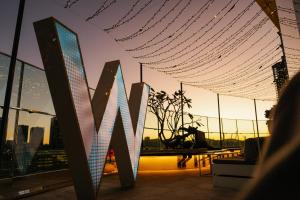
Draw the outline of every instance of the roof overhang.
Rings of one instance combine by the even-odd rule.
[[[280,30],[280,26],[278,13],[277,10],[276,1],[274,0],[256,0],[257,3],[262,9],[270,19],[276,27]]]

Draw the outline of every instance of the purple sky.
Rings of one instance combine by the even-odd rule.
[[[89,23],[85,22],[85,18],[95,11],[97,7],[104,0],[98,1],[80,1],[70,9],[63,9],[64,1],[60,0],[29,0],[26,5],[23,26],[18,57],[41,68],[42,64],[32,24],[33,22],[50,16],[53,16],[69,27],[74,31],[78,33],[89,84],[91,87],[95,87],[100,75],[105,62],[117,59],[121,61],[128,94],[131,83],[139,81],[139,61],[131,57],[134,56],[148,53],[156,49],[155,48],[137,53],[128,53],[125,50],[139,45],[148,40],[161,30],[163,26],[161,25],[139,37],[129,42],[123,42],[119,43],[115,42],[113,38],[118,38],[133,32],[145,22],[153,12],[163,1],[155,0],[152,7],[146,11],[135,21],[129,23],[108,34],[101,29],[113,24],[122,16],[126,13],[133,1],[119,1],[122,3],[113,6],[93,20]],[[227,66],[211,74],[200,76],[195,81],[205,80],[215,76],[221,76],[229,71],[234,71],[236,67],[242,68],[241,63],[261,49],[266,43],[276,36],[276,29],[269,20],[258,34],[250,38],[248,42],[219,63],[212,67],[212,69],[227,62],[247,48],[268,30],[272,31],[263,42]],[[0,51],[10,54],[12,44],[18,1],[14,0],[1,0],[0,15],[1,34],[0,41]],[[217,117],[217,105],[216,94],[202,89],[189,86],[184,86],[188,96],[193,99],[193,104],[192,113]],[[222,117],[254,119],[254,113],[253,100],[239,98],[226,96],[221,96],[221,110]],[[154,88],[158,90],[165,90],[169,92],[179,89],[179,81],[165,74],[145,68],[144,71],[144,80]],[[197,29],[208,20],[229,1],[222,1],[216,0],[210,9],[185,36],[186,37]],[[227,23],[238,13],[252,1],[247,0],[240,0],[236,5],[233,11],[226,17],[225,21],[216,26],[216,30],[205,36],[202,41],[209,39],[218,30]],[[194,0],[188,9],[177,21],[174,26],[167,30],[166,35],[175,30],[201,5],[207,1],[198,1]],[[244,18],[231,29],[227,36],[215,43],[211,48],[219,44],[239,28],[256,13],[260,9],[258,5],[254,5],[249,12],[245,14]],[[273,102],[262,101],[258,101],[259,118],[264,119],[264,110],[270,108]],[[160,58],[164,58],[177,52],[176,43],[172,43],[173,50],[172,50]],[[172,62],[158,66],[161,67],[173,65],[179,62],[177,59]],[[177,1],[169,0],[169,7],[176,4]],[[196,79],[186,79],[183,81],[193,81]],[[205,49],[203,54],[210,51],[210,49]],[[263,20],[264,13],[258,18]],[[181,9],[187,1],[189,1],[185,0],[182,4]],[[270,68],[268,74],[272,73]],[[196,74],[197,70],[191,72]],[[227,81],[232,83],[232,79]],[[189,58],[188,54],[185,58]],[[218,87],[222,88],[218,83]],[[150,61],[150,59],[144,61]]]

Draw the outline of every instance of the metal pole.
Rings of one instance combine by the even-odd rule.
[[[237,119],[235,120],[236,124],[235,122],[236,126],[236,132],[238,136],[239,131]]]
[[[234,139],[238,139],[238,146],[240,146],[239,135],[238,121],[237,119],[235,120],[236,124],[236,138]]]
[[[207,124],[207,128],[208,138],[209,139],[210,130],[209,129],[209,124],[208,117],[206,117]]]
[[[184,112],[183,97],[183,85],[181,81],[180,85],[181,95],[181,112],[182,118],[181,116],[182,123],[182,127],[183,129],[184,125]],[[182,129],[182,134],[183,136],[184,134],[184,130]]]
[[[256,133],[255,128],[254,121],[252,119],[253,132],[254,139],[256,135],[254,134]]]
[[[254,99],[255,114],[256,119],[256,123],[257,135],[257,140],[258,150],[260,153],[260,149],[259,136],[260,138],[259,133],[258,121],[257,112],[256,99]]]
[[[220,141],[220,148],[223,148],[222,133],[221,116],[220,118],[220,105],[219,98],[219,94],[217,94],[218,109],[218,115],[219,123],[219,127]]]
[[[0,128],[0,149],[2,150],[3,147],[6,141],[7,133],[7,129],[9,112],[9,108],[11,100],[12,89],[14,77],[15,68],[19,43],[21,30],[22,26],[22,22],[25,4],[25,0],[20,0],[17,19],[15,31],[13,44],[10,63],[9,68],[6,91],[5,96],[3,111],[2,116],[2,122]]]
[[[18,90],[17,102],[17,106],[19,109],[21,104],[22,90],[23,85],[24,69],[24,63],[23,61],[21,65],[20,76]],[[15,124],[14,139],[14,143],[17,144],[18,125],[19,117],[19,110],[16,110]]]
[[[142,84],[143,80],[143,65],[144,64],[140,63],[140,81]]]
[[[225,143],[225,136],[223,123],[223,119],[221,117],[221,127],[223,139],[223,147],[226,146]]]

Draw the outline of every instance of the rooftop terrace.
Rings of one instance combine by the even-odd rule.
[[[216,200],[223,200],[232,199],[238,192],[233,190],[220,188],[214,188],[212,184],[212,176],[199,176],[199,170],[173,170],[171,171],[149,172],[140,172],[138,175],[137,181],[134,189],[121,189],[118,177],[117,175],[105,176],[102,182],[100,192],[100,199],[105,200],[117,199],[120,200],[130,199],[134,200],[173,199],[180,199],[191,200],[195,199]],[[54,190],[34,196],[27,198],[33,200],[49,200],[76,199],[75,191],[73,186],[69,186],[60,189]]]

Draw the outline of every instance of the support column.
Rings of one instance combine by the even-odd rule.
[[[23,61],[21,65],[20,76],[18,89],[17,104],[17,108],[21,108],[20,107],[21,105],[22,91],[23,85],[24,69],[24,65],[25,65]],[[18,128],[19,114],[20,110],[18,109],[16,111],[15,122],[14,139],[13,139],[15,144],[17,144],[17,138]]]
[[[220,148],[223,148],[223,144],[222,133],[222,127],[221,122],[220,111],[220,107],[219,94],[217,94],[218,109],[218,115],[219,123],[219,127],[220,141]]]
[[[254,120],[252,120],[253,133],[254,139],[256,137],[256,133],[255,129]]]
[[[144,82],[143,81],[143,66],[141,62],[140,64],[140,83]],[[144,139],[142,139],[141,148],[142,150],[144,147]]]
[[[142,84],[143,80],[143,63],[140,63],[140,81]]]
[[[2,122],[0,126],[0,149],[1,151],[3,147],[6,142],[8,121],[9,111],[9,110],[11,99],[12,90],[16,63],[20,36],[22,25],[23,16],[25,5],[25,0],[20,0],[17,19],[15,31],[13,44],[10,63],[9,68],[6,91],[5,95],[3,111],[2,116]]]
[[[208,138],[209,140],[210,129],[209,128],[209,124],[208,117],[206,117],[207,127]]]
[[[260,138],[259,134],[258,119],[257,114],[257,110],[256,99],[254,99],[254,106],[255,110],[256,124],[257,138],[258,151],[260,152],[260,147],[259,138]]]
[[[184,112],[183,97],[183,85],[181,81],[180,85],[181,95],[181,112],[182,118],[181,116],[182,127],[183,129],[184,121]],[[184,135],[184,131],[182,128],[182,135]]]
[[[235,122],[236,126],[236,137],[235,140],[237,137],[238,141],[238,146],[240,146],[239,133],[238,120],[237,119],[235,120],[236,124]]]

